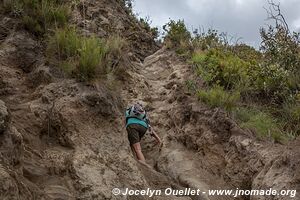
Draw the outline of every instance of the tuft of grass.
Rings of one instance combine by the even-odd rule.
[[[189,92],[193,92],[193,93],[197,91],[197,86],[194,80],[187,80],[186,79],[185,84]]]
[[[59,29],[57,29],[54,34],[54,35],[50,37],[48,44],[48,46],[47,53],[51,55],[56,54],[58,54],[59,58],[62,59],[66,59],[70,57],[76,56],[78,54],[78,50],[81,48],[82,44],[82,37],[77,33],[75,28],[71,27],[67,28]]]
[[[300,134],[300,102],[294,100],[290,101],[286,101],[283,105],[281,111],[280,109],[281,119],[284,125],[284,129],[288,131],[291,134],[289,135],[299,136]]]
[[[109,49],[108,49],[105,41],[95,37],[86,37],[80,36],[77,32],[75,28],[69,27],[70,28],[57,29],[54,34],[49,38],[48,45],[47,53],[48,59],[55,63],[55,65],[58,65],[65,73],[75,75],[79,80],[83,81],[92,79],[96,77],[100,74],[105,74],[106,55]],[[55,61],[58,57],[58,62]]]
[[[244,108],[240,107],[240,108],[235,109],[234,113],[237,120],[239,121],[242,128],[247,128],[255,131],[259,138],[271,138],[276,142],[283,142],[287,140],[287,136],[281,131],[281,127],[279,122],[276,120],[269,114],[265,112],[255,109]]]
[[[14,16],[20,16],[22,14],[23,10],[23,5],[21,1],[17,0],[2,0],[1,4],[2,4],[0,8],[0,12],[4,13],[5,14],[10,14]]]
[[[125,69],[125,68],[120,66],[119,63],[123,61],[124,61],[124,57],[126,56],[126,50],[128,46],[128,44],[126,40],[118,35],[111,35],[106,41],[106,47],[107,51],[106,58],[106,62],[105,69],[106,73],[118,73],[116,74],[117,76],[122,75],[119,73],[123,73]]]
[[[104,57],[107,51],[107,50],[103,41],[98,38],[94,37],[90,37],[92,38],[84,38],[82,46],[80,50],[79,48],[79,63],[77,68],[79,77],[82,80],[89,80],[95,77],[96,77],[96,72],[103,69],[101,69],[101,64],[104,64]]]
[[[214,87],[208,90],[199,90],[197,94],[200,100],[201,100],[205,103],[211,107],[219,107],[223,108],[228,111],[232,111],[233,108],[236,107],[238,100],[239,102],[240,96],[239,92],[230,92],[226,91],[220,86],[214,86]]]
[[[108,50],[111,55],[118,56],[122,55],[123,52],[127,45],[128,45],[125,39],[118,35],[112,35],[107,39],[106,44]]]
[[[27,30],[38,36],[43,36],[47,30],[53,27],[63,27],[67,24],[70,14],[70,9],[68,3],[65,1],[53,0],[5,0],[3,3],[2,13],[9,14],[20,18],[23,25]]]

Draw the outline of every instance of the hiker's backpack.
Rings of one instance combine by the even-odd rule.
[[[135,118],[145,121],[147,123],[149,123],[149,120],[148,120],[146,112],[142,106],[143,105],[141,105],[137,103],[138,104],[135,104],[129,107],[126,111],[126,124],[129,118]]]

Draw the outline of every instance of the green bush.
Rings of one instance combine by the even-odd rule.
[[[216,85],[214,84],[220,85],[226,89],[229,89],[245,87],[248,85],[248,81],[249,77],[248,78],[247,69],[252,65],[248,62],[246,62],[230,53],[215,49],[211,49],[205,52],[198,52],[193,55],[192,60],[195,65],[196,65],[197,69],[197,73],[210,85]]]
[[[180,54],[185,54],[190,51],[191,45],[191,35],[189,31],[188,31],[184,22],[184,20],[177,20],[179,21],[170,20],[170,22],[169,22],[163,26],[163,30],[167,33],[165,37],[164,36],[165,44],[170,48],[175,48],[176,52]]]
[[[230,92],[226,91],[220,86],[214,86],[214,87],[208,90],[202,90],[198,91],[197,96],[198,94],[199,99],[211,107],[216,108],[214,107],[219,107],[223,108],[228,111],[231,111],[237,104],[240,98],[240,96],[239,92]]]
[[[278,23],[276,27],[270,26],[267,28],[269,29],[261,28],[260,33],[262,40],[260,49],[264,52],[265,57],[265,61],[270,64],[275,64],[279,65],[286,70],[295,72],[299,72],[300,68],[300,55],[299,57],[300,49],[299,45],[300,43],[300,33],[292,32],[282,25]]]
[[[261,47],[260,48],[264,55],[264,62],[269,65],[276,65],[289,73],[289,77],[288,84],[289,90],[290,95],[294,95],[296,93],[300,90],[300,79],[298,74],[300,74],[300,32],[294,32],[290,31],[287,25],[284,20],[276,20],[276,26],[268,26],[268,29],[263,28],[259,31],[262,39]],[[283,18],[282,14],[277,16],[281,19]]]
[[[253,65],[256,65],[262,61],[262,56],[261,52],[257,51],[255,48],[245,44],[237,44],[230,47],[230,51],[235,55],[239,57],[241,59],[245,61],[249,62]]]
[[[272,103],[271,102],[279,105],[283,103],[283,102],[289,95],[288,79],[289,75],[288,71],[284,70],[284,69],[277,65],[258,65],[256,66],[251,66],[253,67],[248,69],[248,73],[250,78],[251,86],[251,92],[255,94],[261,95],[265,98],[269,98],[269,102]]]
[[[203,51],[204,50],[208,50],[212,48],[220,48],[224,47],[224,44],[221,38],[220,39],[220,35],[217,30],[213,29],[208,29],[208,32],[198,33],[198,29],[196,29],[193,33],[196,35],[194,36],[196,37],[192,38],[192,44],[193,48],[197,51],[199,50]]]

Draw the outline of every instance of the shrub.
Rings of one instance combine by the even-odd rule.
[[[59,60],[58,65],[66,72],[69,74],[74,74],[81,80],[89,80],[96,77],[97,73],[103,73],[103,69],[102,69],[104,57],[106,53],[106,47],[104,41],[94,37],[83,37],[78,34],[74,28],[69,28],[65,29],[57,29],[54,35],[50,39],[48,45],[48,54],[54,61],[57,56]]]
[[[300,36],[297,32],[292,33],[282,25],[278,24],[276,27],[270,26],[267,30],[263,28],[260,31],[261,37],[263,42],[260,48],[264,53],[267,62],[271,64],[277,64],[284,68],[285,70],[289,70],[295,72],[300,70],[300,58],[299,56],[300,50],[299,46],[300,42]]]
[[[269,103],[281,104],[289,94],[288,79],[289,75],[288,71],[284,70],[284,69],[277,65],[256,65],[258,66],[254,66],[250,69],[248,69],[248,73],[250,78],[251,86],[251,92],[254,93],[259,94],[264,96],[262,97],[269,98]]]
[[[189,31],[187,29],[183,20],[173,21],[175,20],[170,20],[170,22],[169,22],[163,26],[163,30],[168,34],[164,37],[165,42],[169,48],[175,48],[177,52],[181,54],[185,53],[190,50],[191,44],[190,45],[191,39],[191,35]]]
[[[236,105],[239,100],[240,96],[239,92],[230,92],[226,91],[220,86],[216,86],[208,90],[201,90],[197,93],[200,100],[207,104],[211,107],[221,107],[228,111],[231,111]]]
[[[258,51],[254,48],[248,45],[244,44],[237,44],[231,47],[230,46],[230,50],[234,53],[233,54],[237,56],[241,59],[245,61],[249,62],[254,65],[256,65],[262,61],[262,56],[261,52]]]
[[[246,87],[248,83],[248,78],[247,69],[252,64],[246,62],[230,53],[215,49],[211,49],[207,51],[195,53],[192,59],[194,64],[196,64],[197,69],[197,73],[210,85],[216,84],[220,85],[226,89],[231,89],[235,88]]]
[[[212,48],[219,48],[224,46],[223,42],[217,30],[213,29],[208,29],[208,31],[207,32],[199,33],[197,28],[193,33],[195,34],[195,36],[192,40],[192,45],[195,50],[208,50]]]
[[[260,49],[264,54],[264,62],[270,65],[276,65],[280,66],[283,70],[287,70],[290,75],[289,81],[290,93],[292,96],[300,90],[300,78],[294,75],[300,73],[300,33],[291,31],[282,13],[281,12],[280,5],[273,2],[269,2],[270,5],[268,14],[270,15],[268,19],[272,19],[275,23],[275,26],[269,24],[268,28],[261,28],[260,33],[262,40]]]

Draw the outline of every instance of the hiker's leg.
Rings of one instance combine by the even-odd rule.
[[[132,146],[135,152],[137,159],[142,162],[145,162],[145,158],[142,152],[140,142],[133,144]]]
[[[137,158],[136,153],[134,149],[133,145],[130,145],[132,152],[135,158],[136,156]]]

